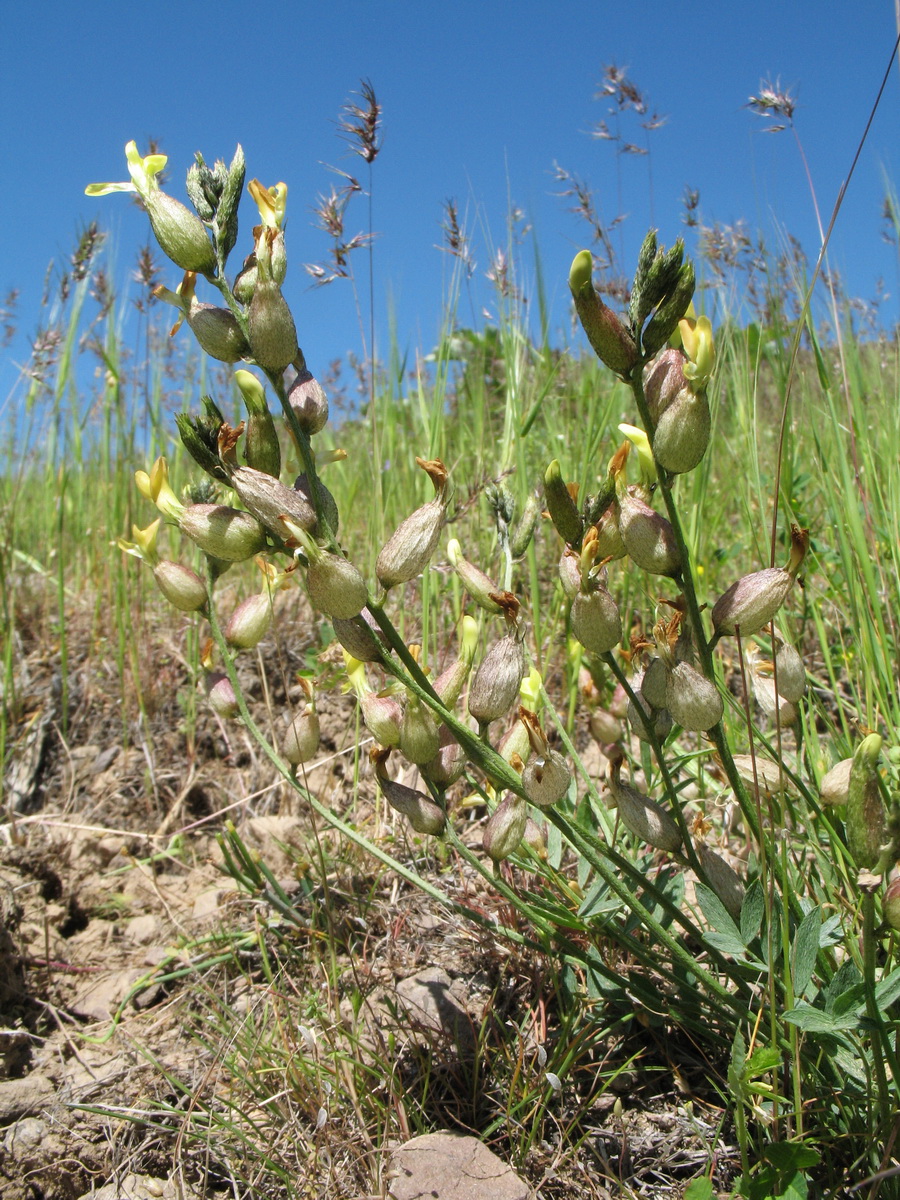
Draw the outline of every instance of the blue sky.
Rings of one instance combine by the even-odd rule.
[[[391,305],[401,349],[429,351],[437,338],[452,260],[438,250],[443,200],[455,197],[473,237],[475,313],[493,300],[484,278],[493,246],[505,244],[509,204],[520,206],[535,229],[555,328],[567,328],[565,279],[572,256],[587,240],[552,175],[555,161],[591,184],[604,220],[628,213],[613,239],[628,268],[651,221],[667,245],[683,232],[681,199],[686,187],[698,189],[704,222],[745,220],[776,249],[786,229],[800,238],[812,261],[818,248],[811,198],[791,132],[774,135],[744,106],[763,78],[780,81],[797,95],[796,121],[826,224],[887,64],[895,34],[892,0],[860,0],[852,9],[816,0],[692,4],[463,0],[443,5],[385,0],[378,3],[219,3],[53,0],[29,6],[2,3],[4,67],[0,77],[4,186],[0,192],[0,296],[19,288],[21,334],[0,363],[0,404],[6,396],[39,320],[39,300],[48,263],[69,253],[80,225],[95,217],[112,233],[115,281],[123,287],[147,228],[127,197],[86,198],[85,183],[126,178],[124,143],[156,137],[169,158],[171,192],[184,199],[183,176],[197,149],[211,162],[244,144],[250,178],[288,183],[288,298],[312,369],[361,346],[352,293],[344,282],[312,290],[302,263],[325,259],[329,240],[312,227],[311,205],[333,182],[327,162],[367,180],[365,165],[338,140],[335,123],[340,108],[364,77],[371,79],[384,110],[384,146],[374,168],[375,294],[383,355]],[[852,293],[870,299],[884,277],[887,320],[897,319],[897,251],[880,237],[885,174],[900,187],[900,76],[895,67],[838,224],[830,257]],[[650,135],[650,157],[617,156],[612,145],[585,132],[609,114],[593,93],[607,63],[622,66],[668,123]],[[357,196],[348,213],[349,233],[366,229],[365,202]],[[234,265],[248,249],[254,211],[248,202]],[[622,128],[629,140],[645,136],[631,114]],[[530,244],[525,247],[526,291],[534,257]],[[173,266],[165,281],[174,288],[179,275]]]

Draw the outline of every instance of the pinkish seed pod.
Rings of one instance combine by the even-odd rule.
[[[483,836],[483,849],[496,863],[507,858],[517,850],[524,837],[528,818],[527,802],[521,797],[511,792],[505,795],[485,825]]]
[[[373,626],[367,616],[362,613],[349,619],[333,618],[332,623],[336,639],[347,652],[361,662],[382,662],[382,652]]]
[[[208,599],[206,584],[193,570],[181,564],[166,560],[160,560],[153,568],[154,577],[160,591],[173,606],[184,612],[198,611],[206,606]]]
[[[638,567],[652,574],[671,576],[678,574],[682,564],[673,529],[669,521],[654,510],[628,488],[618,498],[619,517],[618,525],[627,554]]]
[[[546,754],[535,756],[529,759],[522,776],[523,787],[530,802],[538,807],[549,808],[561,800],[567,793],[572,775],[565,758],[557,751],[549,749]]]
[[[247,649],[255,647],[266,634],[271,626],[273,614],[272,599],[267,593],[257,593],[242,601],[233,612],[223,632],[226,641],[234,648]]]
[[[399,746],[403,712],[401,706],[395,697],[370,694],[360,698],[360,706],[364,723],[379,744],[386,747]]]
[[[696,846],[697,855],[710,886],[735,921],[739,920],[745,893],[744,885],[740,877],[722,857],[703,843],[698,842]]]
[[[260,276],[254,289],[248,312],[250,348],[253,357],[260,367],[275,372],[282,371],[297,357],[299,349],[294,321],[290,309],[281,292],[280,286],[272,279],[264,279]]]
[[[297,374],[288,392],[288,401],[301,427],[307,435],[312,436],[319,432],[329,420],[329,406],[325,391],[309,370],[305,368]]]
[[[736,633],[737,629],[743,637],[757,633],[774,617],[786,600],[808,549],[809,532],[792,525],[791,535],[792,541],[790,562],[787,569],[771,567],[746,575],[737,581],[717,600],[712,613],[713,626],[719,635]]]
[[[568,600],[573,600],[580,590],[582,581],[580,555],[567,547],[560,558],[558,570],[560,582],[562,586],[564,594]]]
[[[465,751],[457,742],[447,727],[442,725],[439,733],[440,747],[436,755],[426,764],[420,767],[422,775],[431,782],[443,788],[447,788],[458,780],[464,773],[467,761]]]
[[[222,505],[197,504],[186,507],[178,520],[182,532],[210,556],[231,562],[242,561],[250,558],[264,550],[266,545],[265,531],[259,521],[249,513]]]
[[[424,570],[436,549],[444,523],[446,511],[446,498],[439,496],[418,509],[402,522],[380,551],[376,565],[376,574],[383,588],[387,589],[415,578]]]
[[[421,834],[435,836],[442,833],[446,824],[446,817],[441,808],[425,794],[391,780],[378,772],[377,776],[379,787],[393,809],[408,819],[415,831]]]
[[[705,392],[695,393],[689,385],[680,390],[659,418],[652,440],[653,453],[657,463],[672,474],[689,473],[700,463],[708,446],[711,429],[711,416],[708,402]]]
[[[644,392],[654,429],[662,414],[677,395],[687,384],[683,369],[687,358],[681,349],[669,348],[661,353],[652,364],[644,370]]]
[[[282,753],[285,759],[294,766],[310,762],[317,754],[320,742],[320,726],[318,713],[308,704],[304,711],[292,717],[288,714],[287,726],[282,737]]]
[[[524,648],[515,634],[508,634],[491,646],[478,668],[469,689],[468,706],[470,714],[480,722],[486,724],[505,715],[516,702],[525,670],[525,659]]]
[[[580,590],[572,602],[570,621],[572,634],[590,653],[601,655],[610,652],[621,642],[622,626],[618,607],[607,589],[601,585],[592,587],[590,591]]]
[[[216,714],[225,719],[231,719],[237,717],[240,711],[235,693],[232,684],[225,673],[218,671],[206,673],[203,685],[210,706]]]
[[[621,821],[632,834],[653,847],[669,852],[677,851],[682,843],[681,833],[671,816],[657,803],[630,785],[622,782],[618,777],[619,767],[612,764],[609,776],[609,787],[613,802],[617,808]]]
[[[687,663],[681,662],[667,670],[666,689],[666,706],[675,722],[687,731],[707,731],[721,720],[724,709],[723,701],[716,685]]]
[[[314,608],[330,617],[345,620],[358,616],[368,601],[368,591],[364,580],[357,568],[347,559],[324,549],[316,559],[310,558],[307,574],[307,584],[310,601]]]
[[[853,764],[853,758],[847,758],[840,761],[829,770],[822,780],[819,791],[821,804],[830,806],[847,804],[849,794],[850,776]]]
[[[621,739],[623,731],[621,721],[610,712],[606,710],[598,708],[590,714],[589,722],[591,734],[601,746],[607,746],[617,742]]]
[[[314,507],[295,489],[287,487],[267,473],[248,467],[232,467],[229,473],[230,483],[248,509],[277,537],[284,539],[287,533],[281,517],[286,515],[293,524],[307,531],[313,530],[317,522]]]

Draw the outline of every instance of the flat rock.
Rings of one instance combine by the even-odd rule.
[[[412,1032],[424,1030],[452,1039],[461,1053],[470,1054],[475,1050],[475,1033],[472,1019],[464,1005],[452,990],[453,982],[448,974],[441,967],[431,967],[399,982],[396,986],[396,999],[398,1009],[409,1018]]]
[[[512,1200],[528,1200],[530,1188],[512,1169],[475,1137],[445,1132],[439,1132],[414,1138],[395,1151],[391,1159],[389,1196],[394,1200]]]
[[[31,1074],[20,1078],[0,1080],[0,1125],[6,1126],[25,1117],[34,1116],[51,1103],[55,1094],[55,1087],[45,1075]]]

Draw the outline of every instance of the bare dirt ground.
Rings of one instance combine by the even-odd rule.
[[[6,787],[19,812],[3,826],[0,861],[0,1195],[6,1200],[75,1200],[80,1197],[285,1196],[340,1197],[390,1196],[389,1151],[417,1132],[445,1127],[476,1134],[516,1167],[535,1197],[680,1196],[686,1181],[715,1164],[714,1178],[723,1186],[734,1173],[734,1151],[701,1055],[669,1038],[664,1023],[626,1022],[605,1042],[588,1028],[566,1059],[572,1029],[557,1013],[551,965],[481,931],[344,847],[288,794],[237,723],[225,727],[205,711],[187,739],[182,714],[189,678],[178,635],[155,629],[157,650],[143,682],[144,716],[123,716],[128,699],[88,638],[69,648],[68,719],[64,726],[60,667],[38,647],[19,646],[13,768]],[[354,769],[355,713],[347,698],[324,698],[321,762],[308,783],[324,802],[345,813]],[[225,873],[217,836],[227,818],[270,870],[298,916],[290,921]],[[298,664],[269,647],[270,663],[247,661],[248,689],[262,724],[285,704],[285,681]],[[444,855],[430,861],[449,892],[485,915],[498,915],[498,898]],[[545,1106],[502,1112],[526,1076]],[[373,801],[356,807],[351,817],[375,836],[388,837]],[[370,1104],[346,1062],[394,1076],[373,1084]],[[389,849],[426,867],[430,849],[392,840]],[[566,1060],[572,1069],[561,1088],[541,1086],[543,1072]],[[262,1095],[250,1076],[273,1072],[270,1094]],[[321,1084],[327,1058],[340,1091]],[[480,841],[479,813],[470,816],[472,843]]]

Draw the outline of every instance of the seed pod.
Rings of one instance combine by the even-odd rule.
[[[565,758],[557,751],[549,749],[545,754],[534,756],[526,764],[522,777],[523,786],[529,801],[537,807],[546,808],[553,806],[565,796],[568,790],[572,775]]]
[[[672,576],[677,575],[681,569],[682,564],[673,529],[669,521],[654,510],[630,489],[625,489],[618,496],[618,524],[625,550],[634,563],[643,570],[653,574]]]
[[[235,279],[233,289],[233,294],[236,300],[245,307],[250,304],[258,279],[258,267],[255,253],[251,253],[245,259],[241,270]]]
[[[440,748],[439,723],[429,709],[413,695],[409,695],[404,708],[400,731],[399,748],[408,761],[418,765],[426,764],[436,756]]]
[[[496,863],[507,858],[517,850],[524,836],[528,818],[527,802],[515,793],[510,792],[505,795],[485,825],[483,836],[483,849]]]
[[[281,468],[281,449],[273,418],[266,403],[264,387],[252,373],[239,369],[235,374],[235,380],[241,392],[248,414],[245,432],[244,456],[248,466],[278,479]]]
[[[197,611],[205,607],[208,601],[207,585],[193,570],[181,564],[166,560],[160,560],[153,568],[153,574],[159,590],[174,607],[185,612]]]
[[[887,839],[887,825],[877,769],[877,763],[882,747],[882,738],[877,734],[870,734],[861,742],[854,755],[850,775],[847,804],[846,827],[848,846],[859,869],[870,869],[876,866],[882,845]]]
[[[791,784],[786,774],[779,768],[778,764],[766,759],[745,755],[733,755],[733,761],[741,780],[751,788],[754,788],[754,778],[758,781],[761,791],[773,795],[778,795],[791,790]],[[755,762],[755,777],[754,774],[754,760]]]
[[[829,806],[846,804],[848,800],[851,770],[854,762],[853,758],[847,758],[835,764],[827,773],[822,780],[819,792],[821,804]]]
[[[607,710],[599,708],[590,713],[589,724],[591,734],[601,746],[608,746],[617,742],[621,739],[623,731],[621,721]]]
[[[225,639],[233,648],[246,649],[255,647],[266,634],[271,626],[273,615],[272,598],[265,591],[251,596],[241,602],[232,614],[223,631]]]
[[[622,636],[622,625],[618,607],[606,587],[592,580],[591,591],[580,590],[572,602],[570,621],[572,634],[590,653],[601,655],[609,652],[620,643]]]
[[[517,718],[510,729],[503,735],[498,746],[498,752],[505,761],[511,765],[516,760],[520,765],[515,769],[522,770],[521,765],[528,756],[531,750],[528,732],[522,721]]]
[[[281,519],[283,515],[302,530],[311,531],[316,527],[316,511],[301,493],[284,485],[267,473],[248,467],[231,467],[229,471],[229,481],[243,503],[275,536],[284,539],[287,535],[287,530]]]
[[[713,626],[718,634],[734,634],[738,629],[743,637],[759,632],[775,615],[787,599],[808,548],[809,532],[792,525],[791,535],[792,539],[791,558],[787,569],[771,567],[746,575],[737,581],[717,600],[712,613]]]
[[[883,899],[882,910],[885,923],[893,930],[900,930],[900,875],[895,867],[891,872],[888,884]]]
[[[735,921],[739,920],[745,893],[745,887],[740,877],[728,863],[717,853],[700,841],[696,845],[697,854],[710,886]]]
[[[641,840],[654,847],[671,853],[679,849],[682,842],[681,833],[671,816],[654,801],[630,785],[622,782],[619,777],[620,764],[611,763],[608,779],[611,796],[622,822],[628,830]]]
[[[440,746],[436,755],[427,763],[420,767],[421,774],[431,782],[443,788],[447,788],[458,780],[464,773],[467,761],[466,753],[446,726],[441,725],[439,733]]]
[[[293,765],[298,765],[311,761],[317,754],[320,742],[320,728],[319,717],[312,705],[307,704],[304,711],[292,717],[288,714],[287,726],[282,737],[282,753],[285,759]]]
[[[234,363],[249,355],[249,345],[235,317],[229,310],[192,299],[185,313],[186,322],[203,350],[213,358],[228,363]]]
[[[287,398],[300,426],[308,436],[312,436],[320,431],[327,422],[329,415],[329,407],[326,392],[308,369],[304,369],[298,372],[289,389]]]
[[[377,771],[378,785],[391,807],[406,818],[416,832],[425,835],[440,835],[446,826],[446,817],[441,808],[425,794],[391,780]]]
[[[687,383],[684,374],[683,367],[687,360],[682,350],[677,348],[669,348],[661,354],[644,371],[644,393],[654,430],[663,412]]]
[[[177,200],[157,188],[142,193],[142,197],[155,237],[164,252],[180,269],[206,275],[215,275],[217,265],[215,250],[200,219]]]
[[[620,528],[617,508],[614,503],[609,505],[596,521],[595,526],[597,533],[597,560],[607,559],[616,560],[626,556],[626,551]]]
[[[260,367],[275,372],[284,370],[297,356],[299,349],[294,321],[290,309],[281,292],[280,286],[272,279],[265,279],[260,276],[257,281],[248,310],[248,320],[250,348],[253,358]]]
[[[182,532],[210,556],[230,562],[243,561],[261,552],[266,546],[265,531],[259,521],[249,513],[222,505],[196,504],[185,508],[178,522]]]
[[[365,581],[356,566],[341,556],[326,550],[321,550],[316,557],[310,556],[307,572],[307,585],[310,601],[314,608],[330,617],[345,620],[358,616],[368,601],[368,591]]]
[[[448,474],[444,465],[437,460],[430,462],[417,458],[417,462],[430,476],[437,492],[435,499],[419,508],[401,523],[380,551],[376,565],[376,574],[383,588],[387,589],[398,584],[407,582],[418,576],[428,563],[437,546],[446,515]]]
[[[707,731],[721,720],[724,709],[723,700],[715,684],[687,663],[682,662],[667,670],[666,687],[666,706],[675,722],[687,731]]]
[[[633,336],[618,317],[605,305],[595,290],[592,282],[593,262],[590,252],[585,249],[576,255],[570,268],[569,283],[575,304],[575,308],[592,348],[604,364],[625,378],[638,360],[638,353]]]
[[[780,642],[775,655],[775,682],[780,695],[792,703],[799,703],[806,691],[806,673],[803,661],[795,647],[785,642]]]
[[[446,668],[434,682],[433,687],[436,693],[446,708],[453,709],[469,676],[477,643],[477,624],[472,617],[463,617],[459,646],[459,657]]]
[[[212,671],[205,675],[203,685],[210,706],[217,715],[225,719],[231,719],[237,717],[240,711],[235,693],[232,685],[226,674],[220,671]]]
[[[573,600],[580,590],[581,586],[581,569],[580,556],[567,547],[564,551],[559,561],[558,572],[564,594],[568,600]]]
[[[468,706],[470,714],[481,723],[486,724],[508,713],[518,698],[519,690],[525,671],[525,656],[522,644],[515,634],[511,632],[491,646],[478,668],[469,689]]]
[[[502,612],[502,606],[494,597],[500,594],[500,589],[488,575],[479,568],[464,558],[459,541],[454,538],[449,541],[447,553],[450,562],[471,599],[480,607],[489,612],[496,614]]]
[[[510,533],[509,545],[511,556],[515,559],[522,558],[533,538],[535,530],[541,514],[541,506],[535,494],[529,494],[526,500],[521,514],[518,521]]]
[[[333,495],[321,479],[317,477],[317,486],[321,510],[333,535],[337,535],[339,528],[339,513],[337,504]],[[297,476],[294,485],[294,489],[314,510],[315,506],[312,493],[312,487],[308,475],[304,472]]]
[[[667,707],[667,672],[665,664],[661,657],[654,657],[649,663],[643,673],[640,685],[640,694],[653,709],[662,709]]]
[[[786,727],[797,722],[798,714],[796,706],[777,692],[772,676],[759,670],[759,662],[748,656],[750,667],[749,675],[752,689],[757,702],[769,721]]]
[[[643,672],[639,672],[632,680],[632,688],[637,698],[640,708],[650,721],[656,737],[660,741],[664,741],[673,728],[673,718],[667,709],[654,709],[643,696],[641,690]],[[637,707],[630,699],[627,704],[626,713],[628,721],[633,733],[642,741],[649,741],[649,735],[645,724]]]
[[[361,614],[348,619],[334,618],[332,623],[336,639],[346,651],[361,662],[382,662],[382,653],[378,639],[371,623],[365,615]]]
[[[538,858],[544,861],[548,858],[546,842],[542,828],[530,816],[527,821],[522,840]]]
[[[403,709],[395,697],[369,694],[360,697],[360,706],[364,723],[379,744],[386,747],[399,746]]]
[[[653,436],[652,445],[654,456],[658,464],[673,474],[687,473],[695,468],[703,458],[709,442],[711,427],[711,416],[708,402],[705,392],[696,393],[688,386],[684,386],[660,416]]]

